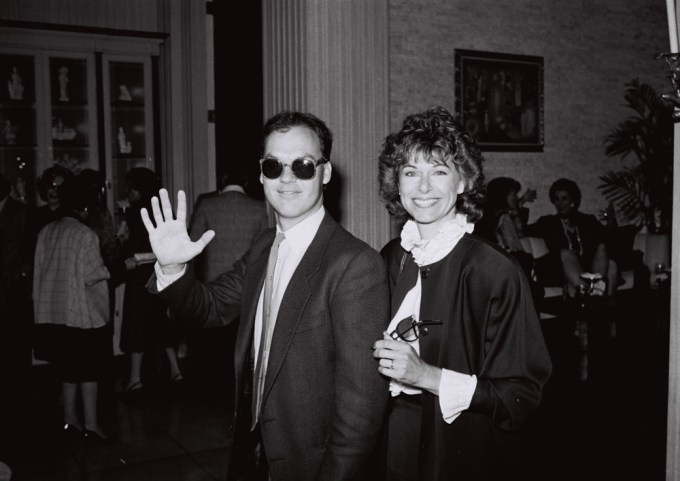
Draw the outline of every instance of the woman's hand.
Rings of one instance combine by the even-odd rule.
[[[152,249],[163,272],[168,275],[176,274],[182,271],[185,264],[202,252],[206,245],[211,241],[215,234],[213,230],[206,231],[201,238],[194,242],[189,237],[186,226],[186,197],[183,191],[178,191],[177,200],[177,214],[175,220],[167,190],[162,188],[159,192],[160,206],[158,197],[153,197],[151,203],[155,225],[151,221],[147,209],[141,208],[141,216],[144,224],[149,234],[149,238]]]
[[[126,267],[126,270],[131,270],[137,267],[138,263],[134,257],[128,257],[130,258],[126,258],[124,262]]]
[[[408,385],[427,390],[438,395],[441,376],[441,369],[424,362],[408,342],[394,340],[385,332],[383,339],[375,342],[373,346],[373,357],[379,360],[379,372],[387,377]]]
[[[519,197],[519,204],[520,206],[526,203],[528,203],[532,202],[537,198],[537,194],[535,189],[532,189],[528,188],[523,194],[523,195]]]

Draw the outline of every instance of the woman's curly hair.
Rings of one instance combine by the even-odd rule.
[[[458,196],[455,207],[457,212],[466,214],[469,222],[475,222],[483,216],[484,190],[483,158],[479,149],[470,135],[450,113],[442,107],[434,107],[423,112],[410,115],[403,121],[401,130],[386,137],[379,159],[379,193],[391,215],[401,222],[410,217],[401,203],[399,192],[399,175],[401,168],[419,153],[433,163],[444,163],[451,160],[466,186],[464,192]]]

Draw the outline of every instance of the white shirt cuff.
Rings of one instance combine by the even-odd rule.
[[[451,370],[443,369],[439,389],[439,401],[444,421],[450,424],[458,417],[461,412],[469,408],[477,383],[477,379],[475,375],[466,375]]]
[[[160,292],[184,275],[186,271],[186,265],[184,265],[181,271],[177,274],[167,275],[163,273],[158,261],[154,265],[154,269],[156,274],[157,282],[157,290]]]

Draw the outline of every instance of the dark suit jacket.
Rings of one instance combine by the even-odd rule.
[[[215,193],[199,196],[192,217],[189,230],[192,240],[197,240],[206,231],[210,229],[214,230],[216,234],[213,240],[195,260],[195,270],[197,278],[202,281],[211,281],[221,274],[231,269],[234,263],[247,251],[255,237],[268,227],[268,217],[264,202],[252,198],[238,191],[229,191],[222,193]]]
[[[265,383],[260,423],[263,442],[273,480],[359,480],[383,426],[388,394],[387,381],[378,373],[371,347],[388,325],[389,297],[385,267],[378,253],[343,229],[326,214],[316,235],[297,268],[283,296],[274,331]],[[252,378],[250,359],[257,302],[263,285],[268,255],[275,233],[275,229],[269,229],[255,241],[250,250],[234,265],[234,269],[206,285],[196,282],[190,268],[184,276],[160,293],[182,320],[204,326],[225,325],[239,316],[235,306],[241,305],[235,352],[236,414],[233,450],[229,478],[236,479],[241,461],[248,456],[243,450],[250,426],[250,397],[248,393]],[[153,277],[149,288],[156,288]]]

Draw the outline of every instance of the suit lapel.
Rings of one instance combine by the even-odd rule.
[[[416,285],[418,273],[418,268],[410,253],[404,251],[406,257],[401,270],[398,274],[397,280],[392,297],[391,306],[391,311],[392,315],[396,314],[403,300],[408,292]]]
[[[273,242],[275,235],[274,228],[269,236],[264,240],[259,254],[253,263],[248,266],[248,270],[245,278],[242,296],[242,302],[241,317],[238,328],[236,342],[235,363],[236,373],[245,373],[245,364],[249,358],[253,343],[253,337],[254,325],[258,302],[263,285],[266,272],[269,251]]]
[[[312,294],[312,278],[319,270],[329,241],[338,225],[326,214],[312,242],[303,256],[288,285],[282,298],[273,335],[263,394],[263,403],[265,403],[273,384],[280,371],[298,326]]]

